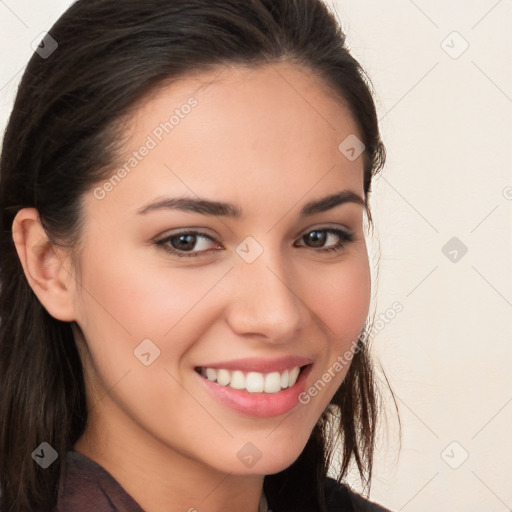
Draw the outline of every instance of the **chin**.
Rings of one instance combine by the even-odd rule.
[[[242,475],[266,475],[278,473],[290,467],[299,457],[308,441],[309,435],[304,439],[302,443],[298,443],[298,438],[293,439],[293,433],[289,433],[288,439],[293,440],[293,444],[288,444],[284,442],[282,436],[276,436],[271,442],[272,433],[268,438],[263,440],[259,443],[255,439],[254,444],[247,442],[237,453],[237,459],[241,461],[234,469],[232,459],[227,469],[229,472]]]

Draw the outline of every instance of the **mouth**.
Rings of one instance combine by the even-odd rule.
[[[307,368],[311,366],[311,363],[301,366],[296,366],[280,371],[276,371],[265,373],[253,371],[231,370],[223,368],[195,367],[194,370],[205,379],[224,387],[244,391],[251,393],[275,394],[294,386],[301,374],[305,372]]]

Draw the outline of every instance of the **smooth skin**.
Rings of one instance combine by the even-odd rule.
[[[306,388],[316,383],[353,344],[363,329],[370,303],[370,271],[364,233],[364,206],[352,201],[304,218],[298,216],[303,204],[347,189],[363,198],[363,157],[350,161],[337,149],[343,139],[360,131],[346,106],[309,70],[284,62],[252,69],[235,66],[184,78],[145,99],[126,121],[125,150],[112,170],[112,176],[172,112],[194,97],[198,104],[120,181],[99,200],[92,190],[83,197],[85,216],[75,268],[69,250],[50,244],[34,208],[20,210],[13,225],[13,235],[28,281],[44,307],[57,319],[76,322],[84,336],[78,337],[85,372],[89,418],[86,430],[74,447],[103,466],[147,512],[164,512],[241,510],[257,512],[264,476],[284,470],[300,455],[314,427],[350,367],[347,363],[307,405],[299,404],[288,414],[262,419],[239,413],[212,398],[193,368],[215,362],[248,357],[273,358],[296,355],[312,358],[313,365]],[[233,203],[244,212],[241,219],[168,209],[137,213],[154,200],[178,196]],[[164,248],[181,248],[179,236],[161,246],[155,242],[192,228],[212,238],[197,237],[180,252],[199,256],[177,257]],[[325,241],[315,242],[305,234],[331,228],[350,230],[355,237],[338,251],[320,252],[344,240],[323,230]],[[147,367],[133,353],[144,339],[151,339],[161,354]],[[251,264],[244,260],[235,249],[249,236],[264,250]],[[250,441],[261,453],[260,461],[248,468],[236,455]]]

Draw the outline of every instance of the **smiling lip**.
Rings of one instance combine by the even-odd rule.
[[[198,366],[195,368],[205,367],[203,368],[224,369],[232,371],[237,370],[245,372],[257,372],[261,373],[282,372],[287,369],[290,369],[294,367],[300,367],[313,363],[312,359],[298,356],[289,356],[275,359],[251,358],[247,358],[206,364]]]
[[[305,365],[297,364],[303,362],[305,358],[283,358],[282,360],[278,360],[255,363],[254,359],[231,361],[229,365],[233,368],[240,369],[240,363],[244,361],[244,367],[251,371],[255,368],[265,369],[270,368],[275,371],[286,369],[291,365],[301,366],[301,370],[294,385],[275,393],[256,392],[252,394],[246,390],[232,388],[228,386],[223,386],[209,380],[196,371],[192,372],[200,379],[200,384],[205,387],[207,392],[223,405],[233,410],[248,416],[263,418],[274,417],[288,413],[300,404],[299,397],[306,387],[306,382],[312,367],[311,363]]]

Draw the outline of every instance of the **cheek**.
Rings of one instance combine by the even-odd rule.
[[[129,380],[135,380],[141,371],[147,380],[141,383],[143,388],[162,389],[162,364],[174,375],[179,374],[184,355],[211,325],[215,310],[204,306],[210,303],[208,293],[225,273],[225,269],[211,269],[208,273],[197,268],[180,269],[158,264],[145,262],[136,258],[136,254],[118,254],[116,258],[109,257],[91,248],[83,264],[83,288],[80,298],[80,326],[85,336],[96,371],[104,387],[110,388],[130,370]],[[145,367],[137,357],[139,347],[149,347],[141,344],[146,339],[150,339],[151,359],[157,355],[156,364]]]
[[[360,335],[368,314],[371,296],[371,280],[368,259],[362,250],[360,256],[352,258],[350,262],[340,264],[338,270],[328,269],[323,273],[317,274],[313,283],[316,292],[310,295],[310,302],[313,310],[323,322],[326,336],[330,341],[332,349],[336,346],[342,348]]]
[[[163,264],[148,263],[128,255],[116,259],[94,256],[91,250],[91,257],[87,262],[83,277],[84,287],[87,291],[82,294],[82,308],[84,319],[90,328],[101,325],[112,333],[124,337],[128,335],[134,340],[148,338],[160,339],[194,314],[194,308],[215,284],[223,273],[219,271],[205,272],[198,268],[187,268],[167,267]]]
[[[371,297],[371,277],[367,259],[360,258],[350,271],[345,274],[343,280],[340,284],[338,295],[331,306],[331,312],[333,321],[332,328],[337,335],[336,337],[331,337],[330,358],[328,366],[334,376],[331,388],[332,395],[342,382],[349,368],[361,334],[368,316]]]
[[[326,272],[325,276],[317,276],[317,293],[309,298],[315,306],[314,312],[319,318],[325,334],[325,346],[319,351],[320,359],[315,371],[310,374],[307,387],[303,395],[299,398],[304,407],[302,412],[315,422],[327,406],[347,374],[368,314],[371,297],[371,279],[367,256],[361,252],[360,257],[352,260],[344,265],[340,265],[339,272]]]
[[[89,377],[93,391],[105,395],[105,390],[116,389],[110,396],[130,417],[137,418],[151,430],[157,429],[155,418],[165,426],[173,423],[173,411],[177,408],[191,414],[201,414],[199,406],[185,395],[178,383],[190,370],[186,356],[197,340],[201,338],[212,324],[212,318],[218,313],[209,294],[226,272],[223,268],[204,270],[197,268],[177,268],[138,259],[135,252],[113,259],[91,250],[86,259],[82,276],[84,288],[80,301],[82,330],[86,339],[94,370]],[[151,364],[146,366],[140,357],[149,351]],[[194,435],[189,425],[180,435]],[[208,423],[214,430],[217,425]],[[176,429],[182,429],[181,423]]]

